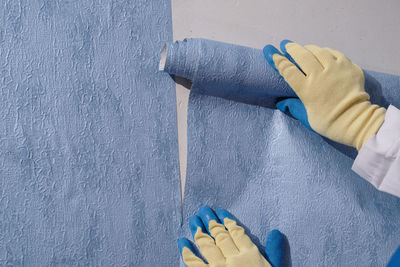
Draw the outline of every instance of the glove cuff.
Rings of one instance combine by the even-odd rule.
[[[373,136],[378,132],[384,121],[386,113],[386,109],[376,105],[372,105],[369,101],[369,107],[359,116],[357,124],[361,125],[360,126],[358,133],[354,141],[353,146],[359,151],[366,142]]]

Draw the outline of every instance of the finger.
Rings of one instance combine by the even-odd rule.
[[[211,236],[207,234],[203,223],[199,216],[195,215],[189,219],[189,223],[190,229],[194,237],[195,242],[199,247],[200,251],[202,254],[210,264],[224,263],[225,259],[220,249],[216,245],[214,240]]]
[[[303,71],[306,75],[307,76],[311,75],[314,72],[322,70],[322,66],[313,54],[313,53],[305,48],[299,44],[286,40],[285,40],[281,42],[281,49],[284,53],[289,55]]]
[[[287,40],[282,40],[280,44],[280,47],[282,51],[284,56],[290,60],[303,74],[303,75],[307,75],[304,72],[295,61],[291,56],[286,50],[285,44],[286,45],[288,43],[292,43],[294,42],[289,40],[285,39]]]
[[[206,267],[208,266],[202,259],[197,256],[192,245],[189,240],[185,238],[182,238],[178,240],[178,245],[181,256],[184,263],[186,265],[189,267]]]
[[[280,231],[276,230],[272,230],[269,234],[267,240],[265,251],[267,258],[268,262],[269,261],[273,267],[283,267],[284,265],[284,253],[285,245],[284,247],[285,240],[283,235]]]
[[[211,235],[215,240],[216,245],[218,246],[223,254],[227,258],[239,254],[239,251],[231,237],[229,233],[226,229],[224,225],[220,223],[216,215],[212,209],[206,206],[199,209],[199,215],[207,229]]]
[[[272,45],[266,45],[263,50],[263,53],[265,58],[270,65],[272,67],[279,73],[278,69],[276,68],[275,63],[273,59],[273,55],[276,54],[283,56],[278,49],[277,49]]]
[[[199,230],[198,227],[204,233],[208,232],[207,231],[201,220],[199,216],[195,215],[194,215],[189,218],[189,227],[193,237],[194,239],[195,235]]]
[[[245,233],[244,228],[240,226],[238,226],[236,219],[227,210],[223,209],[218,209],[216,212],[218,217],[228,230],[235,244],[241,252],[241,250],[243,250],[248,249],[254,246],[254,244],[251,240]]]
[[[329,65],[336,61],[336,56],[335,56],[331,53],[329,49],[325,48],[323,48],[313,45],[306,45],[305,48],[313,53],[323,67],[324,68],[328,67]]]
[[[293,117],[298,120],[309,129],[312,130],[312,128],[309,123],[306,109],[300,99],[294,98],[290,98],[277,102],[276,105],[277,109],[278,109],[284,113],[287,114],[291,115]]]
[[[301,97],[304,86],[303,85],[306,80],[306,77],[301,70],[290,61],[286,57],[275,54],[273,57],[273,59],[279,72],[281,75],[298,96]]]
[[[278,72],[292,88],[302,88],[302,86],[296,86],[305,80],[305,77],[302,71],[293,63],[286,57],[281,54],[276,48],[271,45],[264,46],[263,52],[266,59],[273,68],[278,71]]]

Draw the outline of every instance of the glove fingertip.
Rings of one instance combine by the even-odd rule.
[[[281,54],[278,49],[277,50],[274,46],[269,44],[270,45],[266,45],[263,49],[263,53],[265,58],[271,67],[279,73],[275,65],[275,63],[273,59],[273,55],[276,54],[282,55]]]
[[[220,221],[220,222],[224,223],[224,219],[227,218],[231,220],[236,222],[236,220],[232,214],[225,209],[217,209],[216,212],[217,215]]]
[[[283,53],[288,54],[286,49],[286,45],[289,43],[293,43],[293,41],[286,39],[284,40],[282,40],[280,44],[280,48]]]
[[[276,108],[282,112],[285,113],[287,112],[287,99],[285,100],[283,100],[276,103]]]
[[[179,240],[178,238],[177,244],[178,242],[178,247],[181,255],[182,255],[182,251],[185,247],[189,249],[190,251],[194,253],[194,250],[192,245],[188,239],[186,238],[180,238]]]
[[[219,221],[216,214],[215,213],[211,208],[207,206],[204,206],[200,208],[198,213],[201,220],[207,231],[208,233],[209,231],[209,223],[211,220],[215,220],[218,224]]]
[[[269,233],[266,245],[265,252],[269,261],[273,267],[283,267],[284,265],[285,243],[285,239],[283,234],[278,230],[274,229]]]
[[[286,46],[288,45],[286,44],[294,43],[293,41],[285,39],[286,40],[281,41],[280,46],[281,51],[283,52],[284,56],[290,60],[304,75],[306,75],[305,73],[302,69],[293,58],[287,50]]]
[[[275,229],[271,230],[268,236],[268,240],[275,243],[279,243],[279,244],[283,242],[284,238],[284,236],[279,230]]]
[[[199,226],[201,230],[204,234],[206,231],[206,230],[202,221],[200,217],[196,215],[194,215],[189,218],[189,227],[193,237],[195,237],[195,234],[197,233]]]

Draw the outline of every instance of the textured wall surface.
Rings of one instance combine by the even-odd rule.
[[[180,208],[174,84],[167,75],[157,72],[159,53],[164,42],[171,41],[170,0],[145,1],[107,0],[1,0],[0,5],[0,186],[0,266],[176,266],[178,259],[175,240]]]
[[[366,181],[351,171],[352,159],[326,142],[323,138],[307,129],[297,121],[276,110],[243,104],[210,96],[192,93],[189,100],[188,127],[188,156],[187,177],[184,201],[184,220],[196,212],[201,205],[209,205],[215,208],[227,208],[246,226],[254,241],[260,246],[265,245],[267,234],[273,228],[278,229],[286,235],[290,244],[291,261],[293,266],[384,266],[400,243],[400,199],[377,190]],[[387,74],[368,72],[370,82],[367,89],[375,92],[374,99],[381,103],[392,103],[400,107],[400,77]],[[187,224],[184,224],[182,236],[190,236]]]

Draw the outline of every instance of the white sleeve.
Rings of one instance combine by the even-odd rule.
[[[400,110],[391,105],[386,112],[385,120],[377,134],[370,138],[363,146],[360,150],[358,155],[353,164],[352,170],[375,186],[378,190],[386,192],[396,196],[400,198]]]

